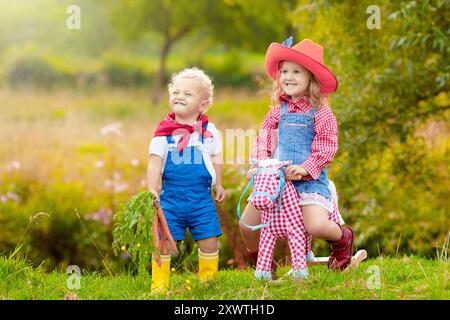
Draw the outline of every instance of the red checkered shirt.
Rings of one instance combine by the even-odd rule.
[[[296,164],[301,166],[310,174],[302,179],[306,180],[317,179],[322,169],[326,167],[333,159],[338,149],[338,128],[336,119],[328,104],[318,109],[314,119],[314,128],[315,136],[312,143],[311,154],[302,164]],[[280,115],[280,105],[271,108],[264,121],[260,129],[251,158],[264,159],[271,158],[277,145],[278,130],[278,126]],[[279,100],[288,102],[288,113],[306,113],[313,107],[308,98],[304,97],[296,101],[292,101],[287,97],[282,95]]]

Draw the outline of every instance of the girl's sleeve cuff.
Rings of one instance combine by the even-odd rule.
[[[312,179],[317,180],[320,175],[321,170],[316,167],[311,161],[306,160],[301,166],[302,167],[308,172]]]

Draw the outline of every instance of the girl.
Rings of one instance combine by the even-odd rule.
[[[331,253],[328,265],[330,269],[344,270],[351,261],[354,235],[353,230],[329,219],[329,214],[333,213],[332,192],[325,168],[332,160],[338,148],[338,131],[336,119],[327,103],[327,95],[337,90],[338,81],[333,73],[323,65],[323,48],[311,40],[305,39],[291,48],[292,36],[281,44],[273,42],[268,48],[265,59],[265,68],[268,75],[274,80],[272,100],[275,106],[268,113],[260,129],[253,156],[258,159],[275,158],[281,161],[290,160],[294,163],[285,169],[286,178],[293,181],[300,198],[301,209],[306,230],[311,235],[328,241],[331,247]],[[259,236],[259,231],[252,231],[240,224],[241,235],[249,253],[256,265]],[[255,225],[260,223],[260,214],[249,202],[241,218],[246,224]],[[249,179],[256,169],[251,169],[246,173]]]

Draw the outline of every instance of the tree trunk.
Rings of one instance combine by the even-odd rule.
[[[161,51],[160,60],[160,64],[159,68],[154,84],[152,99],[153,104],[156,106],[159,102],[161,89],[165,81],[166,67],[166,63],[167,57],[171,48],[174,43],[184,36],[190,32],[191,28],[190,26],[184,26],[179,31],[174,34],[171,34],[167,31],[165,34],[164,43]]]
[[[159,69],[155,79],[154,82],[152,98],[152,102],[155,107],[159,102],[160,98],[161,89],[165,80],[166,68],[166,60],[171,47],[173,43],[173,39],[166,35],[163,46],[161,51]]]

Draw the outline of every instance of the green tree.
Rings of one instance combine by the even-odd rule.
[[[165,78],[167,56],[175,43],[192,31],[200,27],[204,24],[204,17],[207,10],[207,2],[200,1],[179,0],[175,2],[167,0],[117,0],[111,4],[113,20],[121,35],[130,40],[136,40],[149,32],[154,32],[162,37],[162,44],[160,50],[160,59],[158,71],[154,82],[153,95],[153,102],[156,104],[159,100],[159,93]]]
[[[339,90],[330,100],[339,122],[341,147],[336,159],[330,167],[330,171],[339,189],[341,203],[347,221],[357,227],[360,234],[359,245],[369,246],[372,253],[378,253],[377,242],[385,249],[407,248],[421,254],[433,254],[432,244],[446,236],[449,230],[448,209],[448,165],[442,165],[441,161],[448,162],[448,149],[433,150],[419,134],[419,129],[430,123],[448,122],[450,105],[448,96],[450,73],[448,60],[449,47],[448,0],[405,1],[401,2],[381,1],[381,29],[368,29],[366,22],[370,15],[366,10],[373,3],[369,0],[355,2],[347,1],[322,0],[317,2],[301,1],[294,19],[294,24],[301,38],[309,38],[322,44],[325,50],[325,62],[336,74],[339,80]]]
[[[366,24],[369,15],[366,9],[373,3],[369,0],[356,2],[348,1],[321,0],[313,4],[302,0],[293,21],[301,37],[309,37],[325,46],[325,56],[340,81],[340,86],[334,100],[341,120],[340,124],[343,130],[345,147],[350,148],[362,155],[378,151],[394,140],[405,141],[408,135],[416,129],[418,121],[423,122],[433,117],[438,117],[450,107],[441,98],[436,101],[436,97],[443,96],[448,89],[450,76],[450,66],[448,62],[449,45],[448,0],[395,2],[383,1],[380,6],[381,12],[381,29],[370,30]]]
[[[296,34],[292,24],[292,16],[298,3],[298,0],[258,1],[234,0],[225,0],[223,1],[211,1],[210,12],[206,17],[213,39],[229,47],[236,47],[254,51],[263,52],[272,41],[281,42],[290,35]]]
[[[161,0],[148,1],[144,0],[117,0],[108,5],[112,8],[114,25],[116,25],[121,35],[128,39],[135,40],[150,32],[156,33],[162,37],[162,43],[160,49],[160,60],[158,72],[154,83],[153,96],[153,103],[159,102],[159,93],[164,82],[166,71],[166,60],[175,43],[192,32],[201,30],[216,43],[221,43],[228,47],[233,47],[262,50],[272,41],[281,41],[286,34],[292,31],[289,12],[295,5],[297,1],[289,0],[268,2],[261,0],[254,1],[234,0],[217,0],[199,1],[179,0],[175,1]]]

